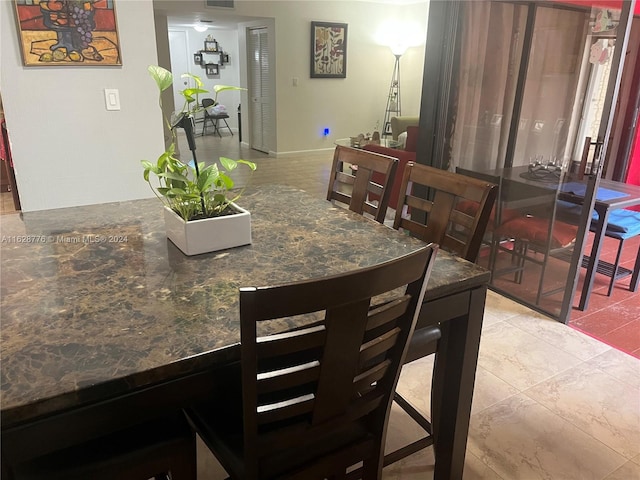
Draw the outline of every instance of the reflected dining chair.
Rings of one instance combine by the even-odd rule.
[[[534,215],[525,214],[500,226],[497,231],[499,237],[513,242],[513,248],[507,251],[515,261],[516,267],[509,271],[515,272],[514,282],[521,284],[526,268],[526,261],[540,266],[540,271],[535,301],[536,305],[540,304],[542,297],[563,291],[565,287],[564,282],[560,282],[561,286],[545,291],[545,276],[549,261],[560,252],[572,246],[577,238],[578,227],[556,219],[555,204],[550,204],[547,209],[547,213]],[[504,272],[493,272],[495,276]]]
[[[187,410],[187,415],[196,431],[233,479],[301,479],[347,478],[380,479],[382,470],[382,458],[392,398],[410,337],[414,329],[437,248],[433,245],[426,245],[415,252],[376,266],[360,269],[344,274],[274,286],[240,288],[241,353],[241,386],[230,384],[225,397],[193,406]],[[303,326],[288,331],[289,319],[310,314],[310,320]],[[362,466],[346,475],[347,469],[360,462]]]
[[[494,204],[492,208],[486,230],[485,237],[489,237],[485,241],[489,246],[488,268],[492,270],[497,247],[500,243],[500,239],[498,235],[497,231],[501,225],[509,221],[520,217],[521,213],[515,209],[507,208],[504,203],[502,184],[502,180],[500,176],[485,173],[459,167],[456,167],[456,173],[470,177],[479,179],[496,185],[496,194]],[[479,204],[471,200],[463,200],[457,203],[457,209],[471,215],[478,214]]]
[[[146,480],[152,478],[159,480],[196,480],[197,471],[195,435],[182,412],[178,410],[175,414],[138,425],[88,441],[78,446],[73,446],[13,465],[6,465],[3,460],[2,480]]]
[[[338,202],[348,205],[349,209],[359,214],[370,214],[377,222],[384,223],[387,208],[389,204],[391,188],[393,184],[398,163],[398,158],[349,147],[337,146],[334,153],[327,194],[327,200]],[[378,175],[374,181],[374,172],[382,175],[382,182]],[[349,164],[349,171],[345,171],[345,164]],[[369,196],[375,196],[377,201],[372,201]]]
[[[393,228],[403,229],[426,242],[438,243],[444,250],[474,263],[478,255],[496,197],[497,185],[493,183],[415,163],[409,161],[404,170]],[[414,442],[386,455],[385,464],[390,464],[433,444],[437,436],[437,425],[432,423],[396,391],[393,399],[427,434]],[[429,328],[421,328],[419,332],[411,338],[405,363],[436,353],[442,334],[439,326],[435,325]],[[432,419],[438,419],[438,413],[442,407],[439,402],[440,395],[432,391]],[[472,202],[475,206],[472,213],[466,213],[457,207],[463,202]]]
[[[471,177],[489,181],[498,185],[496,201],[487,230],[490,235],[490,252],[488,266],[492,271],[492,279],[507,274],[514,274],[514,282],[521,284],[526,260],[540,265],[541,270],[536,297],[536,304],[539,304],[541,297],[555,292],[555,290],[543,291],[543,287],[547,263],[554,250],[566,248],[576,240],[577,228],[559,220],[552,215],[555,195],[544,195],[544,208],[537,207],[537,215],[532,215],[515,208],[506,207],[513,201],[511,190],[519,188],[513,181],[504,188],[502,176],[458,168],[457,172]],[[508,253],[512,265],[497,267],[497,258],[500,252]],[[467,202],[460,208],[467,211],[474,211]]]
[[[595,271],[610,278],[606,296],[611,296],[616,282],[630,276],[629,290],[633,292],[637,291],[640,284],[640,244],[632,270],[620,265],[623,249],[627,241],[640,236],[640,211],[619,209],[609,212],[604,236],[617,242],[616,256],[613,263],[600,259]],[[558,201],[558,212],[564,220],[577,226],[580,216],[582,206],[563,201]],[[591,232],[596,232],[599,215],[594,209],[592,213],[592,220],[590,226]],[[588,257],[584,256],[581,266],[586,267],[588,263]]]
[[[611,296],[616,281],[631,275],[629,287],[629,291],[637,292],[640,282],[640,243],[632,271],[619,265],[622,256],[622,252],[626,241],[640,236],[640,212],[638,211],[621,209],[610,212],[605,232],[605,236],[618,242],[618,246],[614,263],[599,261],[605,274],[610,277],[607,296]]]

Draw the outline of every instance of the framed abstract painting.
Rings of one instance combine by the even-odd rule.
[[[116,21],[115,0],[14,0],[23,62],[24,66],[108,66],[121,65],[120,47]]]
[[[343,23],[319,22],[311,22],[311,51],[310,74],[311,78],[346,78],[347,56],[347,24]]]

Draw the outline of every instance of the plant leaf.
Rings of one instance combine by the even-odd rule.
[[[155,65],[150,65],[148,68],[148,72],[155,81],[158,87],[161,92],[165,90],[172,85],[173,81],[173,77],[171,72],[167,70],[162,67]]]
[[[180,78],[189,78],[193,80],[197,87],[202,87],[203,83],[200,77],[199,76],[188,73],[183,73]],[[209,93],[205,89],[204,93]]]
[[[141,163],[145,171],[153,170],[155,174],[155,165],[152,163],[146,160],[142,160]]]
[[[257,165],[253,162],[245,160],[240,159],[236,161],[238,164],[242,164],[246,165],[253,171],[255,171],[257,167]]]
[[[214,85],[213,89],[216,94],[222,91],[229,90],[247,90],[246,88],[234,86],[222,85]]]
[[[179,173],[171,172],[162,172],[157,175],[160,177],[168,178],[169,179],[186,183],[190,182],[189,181],[189,179],[185,176]]]
[[[185,98],[185,100],[189,103],[196,101],[196,96],[199,94],[204,93],[208,93],[208,91],[206,90],[195,88],[186,88],[180,92]]]
[[[237,168],[237,163],[235,160],[225,157],[221,157],[219,158],[220,162],[226,171],[228,172],[232,171]]]
[[[218,171],[213,169],[213,165],[211,165],[200,171],[200,174],[197,180],[197,187],[200,192],[204,192],[208,191],[215,182],[218,176]]]
[[[220,187],[224,186],[227,190],[232,189],[234,185],[234,181],[227,175],[221,172],[216,182],[216,185]]]

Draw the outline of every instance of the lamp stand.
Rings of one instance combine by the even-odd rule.
[[[402,115],[401,114],[400,76],[400,62],[401,54],[395,54],[395,63],[388,96],[385,112],[382,137],[391,135],[391,126],[390,121],[391,117]]]

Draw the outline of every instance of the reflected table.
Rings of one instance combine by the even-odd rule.
[[[418,249],[422,242],[291,187],[265,186],[246,192],[240,203],[252,213],[253,245],[187,258],[165,238],[161,207],[155,199],[106,204],[3,216],[1,252],[1,416],[3,464],[18,462],[141,422],[218,393],[235,370],[240,354],[238,291],[239,286],[273,284],[335,274],[384,262]],[[441,321],[444,341],[433,381],[440,386],[442,408],[436,451],[436,479],[461,478],[463,466],[485,297],[489,271],[440,251],[436,259],[418,329]],[[292,327],[283,323],[278,328]]]
[[[601,262],[600,257],[605,235],[609,221],[609,216],[612,211],[633,206],[640,205],[640,186],[633,185],[606,179],[600,179],[593,208],[599,217],[591,220],[591,228],[594,233],[593,245],[589,256],[584,256],[580,263],[586,268],[585,276],[578,304],[579,310],[587,310],[589,302],[589,298],[593,287],[595,275]],[[517,186],[513,189],[523,191],[522,186],[536,192],[536,195],[544,195],[545,191],[552,191],[557,199],[577,206],[576,217],[580,217],[581,209],[580,205],[584,203],[587,186],[587,179],[577,180],[568,175],[561,184],[558,178],[555,182],[543,181],[527,175],[528,166],[492,170],[488,173],[499,176]]]

